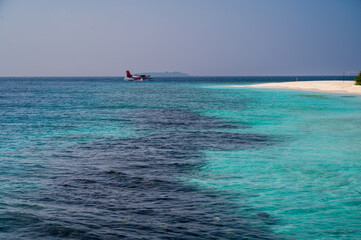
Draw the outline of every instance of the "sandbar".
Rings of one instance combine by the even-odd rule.
[[[339,81],[335,80],[333,81],[302,81],[273,83],[269,83],[249,85],[233,85],[230,87],[251,88],[256,88],[279,89],[284,89],[304,91],[322,92],[329,93],[348,94],[357,95],[361,95],[361,85],[355,85],[355,81]]]

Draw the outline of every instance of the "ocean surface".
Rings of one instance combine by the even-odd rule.
[[[361,239],[361,96],[283,90],[234,88],[229,85],[273,82],[294,81],[296,77],[208,77],[160,78],[150,82],[125,82],[120,78],[99,77],[95,78],[4,78],[0,79],[0,239],[107,239]],[[343,77],[300,77],[300,81],[339,79]]]

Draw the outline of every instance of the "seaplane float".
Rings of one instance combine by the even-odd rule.
[[[132,75],[128,69],[126,72],[126,77],[123,79],[126,81],[148,81],[152,79],[152,78],[149,74],[145,75]]]

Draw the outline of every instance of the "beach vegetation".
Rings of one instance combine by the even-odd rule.
[[[360,71],[359,76],[356,76],[355,79],[355,85],[361,85],[361,73]]]

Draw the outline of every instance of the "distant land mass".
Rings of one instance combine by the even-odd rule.
[[[145,75],[149,74],[153,77],[185,77],[189,76],[189,74],[180,72],[147,72],[145,73],[139,73],[139,75],[145,74]]]

